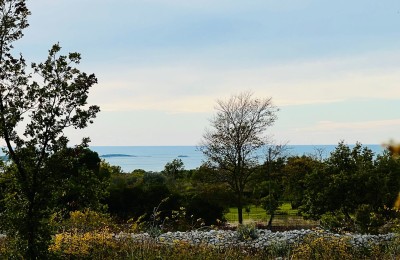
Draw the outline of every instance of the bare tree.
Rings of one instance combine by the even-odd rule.
[[[257,151],[265,144],[266,137],[265,136],[267,128],[273,124],[277,118],[276,113],[278,110],[272,103],[272,98],[261,99],[253,98],[251,92],[245,92],[232,96],[227,100],[218,100],[216,108],[217,112],[215,116],[211,121],[211,125],[212,129],[206,130],[201,143],[200,149],[204,154],[211,165],[218,169],[218,176],[220,181],[227,183],[230,188],[236,195],[236,205],[238,209],[238,217],[239,223],[243,223],[243,218],[242,214],[244,193],[246,185],[252,178],[254,174],[254,168],[259,162]]]

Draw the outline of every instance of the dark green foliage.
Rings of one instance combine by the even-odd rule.
[[[309,156],[304,155],[300,157],[299,156],[289,157],[288,158],[282,170],[283,177],[284,195],[284,199],[291,202],[291,206],[295,209],[302,205],[304,199],[304,195],[306,184],[305,182],[306,176],[321,167],[322,167],[322,162],[315,159]]]
[[[374,234],[378,233],[380,227],[382,227],[385,223],[385,219],[381,214],[380,210],[374,210],[374,206],[366,204],[362,204],[360,205],[359,205],[355,212],[354,217],[355,222],[357,231],[363,233],[374,233]]]
[[[109,185],[110,174],[105,171],[100,171],[100,159],[97,153],[90,150],[84,147],[78,147],[74,148],[67,148],[53,155],[50,159],[48,165],[48,172],[53,178],[58,189],[53,192],[55,200],[56,206],[65,217],[72,211],[88,209],[102,211],[104,207],[102,203],[107,195],[107,188]]]
[[[68,181],[56,179],[60,172],[73,170],[74,166],[64,169],[58,168],[52,163],[53,157],[67,149],[68,138],[64,136],[63,132],[67,127],[80,128],[86,127],[100,110],[97,106],[87,106],[88,90],[98,81],[94,75],[81,72],[74,66],[80,62],[80,56],[77,52],[66,55],[59,54],[61,48],[58,44],[54,45],[49,52],[48,58],[42,63],[32,65],[33,75],[26,74],[26,62],[21,55],[16,59],[12,54],[12,43],[23,36],[22,30],[28,26],[27,17],[29,13],[24,0],[6,0],[0,2],[0,136],[6,143],[6,153],[12,164],[2,173],[4,177],[3,188],[4,194],[2,203],[4,208],[1,218],[4,224],[2,228],[6,231],[7,235],[16,239],[19,252],[27,259],[45,258],[50,237],[50,231],[47,224],[48,218],[57,208],[54,203],[57,192],[64,188]],[[79,172],[83,175],[91,175],[86,173]],[[83,146],[87,145],[85,140]]]
[[[209,200],[205,198],[200,194],[187,200],[186,206],[188,216],[193,216],[197,218],[201,218],[207,226],[213,225],[217,223],[217,220],[224,220],[223,216],[224,208],[221,204],[215,203],[215,201]]]
[[[182,160],[180,159],[174,159],[173,161],[166,164],[162,173],[164,175],[168,178],[172,179],[176,179],[184,177],[183,174],[185,173],[184,164]]]
[[[397,196],[400,185],[400,176],[399,161],[386,153],[375,158],[372,151],[358,143],[351,149],[342,142],[341,142],[324,164],[323,167],[319,167],[308,174],[305,179],[304,204],[301,208],[306,215],[312,218],[317,219],[324,215],[332,213],[332,217],[329,218],[332,223],[341,223],[342,227],[363,232],[377,232],[378,228],[383,225],[386,221],[393,217],[394,212],[391,209]],[[335,216],[344,216],[339,220],[333,220]]]
[[[320,223],[321,227],[327,230],[338,233],[340,232],[347,227],[346,219],[343,213],[339,211],[335,211],[333,212],[328,212],[321,215],[320,219]]]
[[[268,227],[271,228],[273,219],[275,216],[275,212],[282,203],[282,199],[284,194],[283,177],[283,170],[286,163],[285,146],[283,145],[268,145],[266,157],[264,164],[256,168],[256,174],[254,180],[249,183],[252,188],[252,194],[248,194],[252,197],[253,204],[257,205],[261,205],[267,212],[269,216]]]
[[[116,171],[112,174],[107,201],[108,209],[110,213],[122,221],[130,219],[137,219],[144,215],[144,220],[149,220],[151,213],[164,199],[168,197],[159,207],[159,217],[163,218],[167,217],[171,218],[173,211],[179,211],[180,207],[184,207],[188,224],[200,218],[208,225],[215,224],[218,220],[223,220],[223,214],[224,208],[228,206],[232,195],[227,193],[227,188],[206,180],[204,175],[197,172],[207,172],[206,168],[202,167],[199,169],[188,171],[184,169],[184,165],[180,163],[179,170],[179,174],[175,175],[166,174],[167,170],[160,173],[155,173],[138,170],[131,173],[124,173]],[[175,160],[165,166],[167,167],[179,161]],[[110,168],[106,163],[103,167]]]
[[[152,212],[153,208],[159,204],[161,200],[171,195],[166,185],[166,180],[164,176],[158,173],[136,172],[134,173],[114,173],[111,177],[111,184],[109,188],[109,196],[107,200],[108,209],[111,214],[122,220],[127,220],[131,218],[136,218],[146,213]]]
[[[50,215],[56,212],[65,217],[68,216],[69,211],[90,208],[100,210],[103,208],[101,202],[106,195],[106,188],[108,185],[108,175],[99,175],[99,165],[100,159],[96,153],[82,147],[76,148],[68,148],[52,155],[48,159],[42,174],[38,175],[36,182],[39,186],[35,191],[35,202],[34,207],[31,213],[28,211],[30,203],[26,198],[16,177],[16,172],[14,163],[3,175],[4,179],[1,183],[3,198],[2,203],[1,222],[2,230],[8,234],[12,234],[17,230],[21,234],[17,237],[17,249],[21,251],[21,247],[28,246],[24,242],[25,235],[32,231],[39,237],[35,242],[37,252],[44,251],[50,239],[51,230],[48,221]]]
[[[323,161],[310,156],[293,157],[279,156],[273,159],[269,158],[265,163],[254,168],[254,174],[243,194],[243,202],[262,206],[268,213],[271,223],[277,209],[284,202],[290,201],[299,207],[304,216],[315,219],[320,219],[323,226],[331,230],[340,231],[348,229],[363,232],[373,233],[380,231],[383,225],[396,217],[397,213],[391,209],[399,191],[400,183],[400,161],[386,153],[375,157],[370,150],[359,144],[350,149],[346,144],[340,143],[330,157]],[[220,181],[219,169],[206,164],[195,170],[184,170],[184,166],[177,161],[167,164],[169,169],[180,169],[171,171],[178,174],[165,174],[167,170],[162,173],[147,173],[142,170],[138,170],[130,174],[115,173],[112,178],[108,203],[109,211],[123,219],[132,218],[136,219],[145,214],[147,221],[154,208],[166,197],[171,198],[160,207],[161,222],[163,217],[171,217],[173,211],[179,211],[180,207],[185,208],[186,216],[186,223],[191,223],[192,219],[202,218],[207,225],[215,224],[217,219],[222,220],[224,208],[237,204],[229,184]],[[117,172],[121,170],[116,168],[107,170],[111,172]],[[179,167],[170,167],[174,165]]]

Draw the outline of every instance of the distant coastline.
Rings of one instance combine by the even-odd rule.
[[[136,169],[141,169],[148,171],[158,172],[163,170],[165,165],[175,159],[182,159],[186,169],[194,169],[199,167],[204,162],[205,158],[197,146],[91,146],[90,148],[98,153],[100,157],[112,165],[120,166],[125,172],[130,172]],[[334,150],[337,145],[288,145],[286,152],[289,155],[317,155],[326,158]],[[365,146],[371,149],[376,154],[382,153],[384,149],[380,144],[366,144]],[[265,149],[260,149],[259,153],[261,158],[266,153]],[[350,145],[348,146],[352,147],[355,145]]]
[[[102,158],[106,158],[121,157],[137,157],[133,155],[123,154],[106,154],[98,156]]]

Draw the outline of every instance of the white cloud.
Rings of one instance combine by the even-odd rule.
[[[371,131],[378,129],[382,129],[382,128],[386,129],[390,127],[400,127],[400,119],[393,119],[391,120],[377,120],[373,121],[351,122],[346,122],[324,121],[320,121],[313,127],[308,128],[300,129],[300,131],[311,131],[309,130],[318,131],[323,131],[328,132],[326,131],[332,132],[340,130],[352,130],[357,131],[362,130],[362,131],[366,130]]]
[[[164,100],[159,97],[149,96],[141,96],[139,100],[133,101],[120,101],[116,103],[112,101],[110,102],[100,104],[103,111],[129,111],[136,110],[163,111],[170,114],[179,113],[197,113],[208,112],[214,107],[214,102],[208,98],[204,97],[193,97],[177,98],[173,100]]]
[[[376,53],[358,57],[337,58],[314,61],[294,62],[283,64],[273,64],[247,69],[217,66],[209,67],[205,64],[187,64],[183,62],[169,65],[136,68],[126,64],[122,67],[107,68],[107,73],[99,71],[101,85],[93,90],[93,100],[107,110],[143,110],[153,109],[171,112],[201,112],[212,111],[216,100],[244,90],[251,90],[258,96],[272,96],[276,105],[281,106],[306,104],[329,103],[358,98],[400,99],[400,64],[396,61],[400,60],[400,53]]]
[[[392,138],[396,138],[398,135],[398,130],[400,126],[400,119],[393,119],[391,120],[359,121],[357,122],[333,121],[320,121],[310,126],[288,128],[272,129],[273,134],[280,140],[289,140],[291,144],[337,144],[341,139],[349,143],[353,143],[360,142],[364,144],[381,144],[387,142]]]

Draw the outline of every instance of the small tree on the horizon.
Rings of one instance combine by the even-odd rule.
[[[255,167],[260,162],[256,151],[265,144],[266,137],[265,136],[267,128],[273,124],[277,118],[276,113],[278,110],[272,103],[272,98],[262,99],[253,98],[251,92],[245,92],[237,95],[233,95],[229,100],[217,100],[216,115],[211,121],[211,129],[204,134],[200,149],[203,152],[211,166],[217,169],[216,173],[219,181],[227,183],[236,196],[235,200],[238,211],[238,218],[239,224],[243,222],[244,193],[246,186],[255,175]]]

